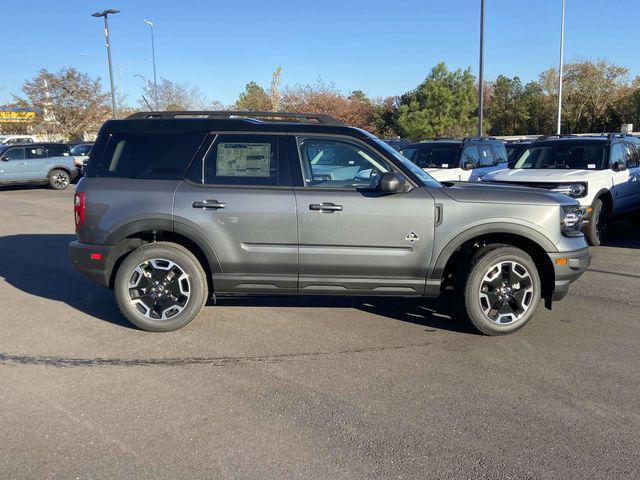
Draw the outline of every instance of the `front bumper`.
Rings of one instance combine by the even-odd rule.
[[[112,246],[97,245],[87,244],[76,241],[69,242],[68,250],[70,259],[76,269],[92,280],[104,286],[109,287],[109,283],[111,272],[113,268],[112,262],[110,262],[111,257]]]
[[[553,296],[554,301],[560,300],[566,296],[568,292],[570,284],[576,280],[587,270],[591,263],[591,255],[588,247],[579,250],[566,252],[554,253],[548,253],[554,267],[555,281]]]

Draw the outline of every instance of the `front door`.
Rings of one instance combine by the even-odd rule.
[[[175,194],[174,217],[176,228],[196,230],[213,248],[219,265],[213,276],[214,289],[217,293],[240,292],[296,293],[298,270],[296,204],[286,161],[279,152],[279,137],[275,135],[247,134],[220,134],[210,136],[205,154],[192,163],[187,179],[180,184]]]
[[[299,293],[418,295],[424,293],[426,272],[431,256],[434,227],[434,200],[425,189],[417,187],[409,192],[400,194],[381,194],[377,188],[379,177],[394,168],[385,158],[365,144],[346,137],[317,135],[291,138],[292,150],[300,158],[291,162],[292,168],[301,167],[301,180],[294,190],[298,212],[299,249]],[[346,164],[357,168],[333,167],[329,165]]]
[[[24,147],[13,147],[4,151],[1,158],[0,165],[0,181],[6,182],[21,181],[26,180],[27,170],[27,164],[25,158],[25,151]]]

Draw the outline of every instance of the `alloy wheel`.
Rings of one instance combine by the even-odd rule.
[[[489,320],[500,325],[506,325],[517,321],[524,316],[531,306],[534,296],[534,287],[531,275],[523,265],[514,261],[503,261],[490,267],[480,284],[479,298],[482,311]]]
[[[184,309],[188,302],[191,294],[191,285],[189,277],[179,265],[169,260],[157,258],[144,261],[135,268],[129,279],[128,286],[128,291],[130,302],[142,315],[153,320],[167,320],[176,316]]]

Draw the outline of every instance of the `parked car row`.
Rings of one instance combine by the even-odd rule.
[[[414,143],[402,149],[401,153],[426,172],[441,182],[460,181],[480,181],[524,186],[545,189],[564,194],[581,202],[582,229],[591,245],[600,245],[604,241],[610,217],[640,210],[640,139],[630,135],[617,133],[593,136],[555,135],[541,137],[534,141],[509,142],[504,145],[496,139],[484,138],[453,139]]]
[[[69,244],[71,262],[89,278],[113,289],[121,313],[137,327],[154,332],[180,329],[195,318],[209,298],[230,295],[281,294],[368,295],[431,297],[451,291],[458,316],[486,335],[502,335],[519,329],[533,317],[543,298],[547,307],[567,294],[569,285],[589,267],[590,253],[581,229],[582,211],[578,200],[555,191],[484,182],[439,182],[392,147],[368,133],[323,115],[241,112],[142,112],[121,120],[111,120],[103,124],[74,198],[77,240]],[[492,159],[490,168],[507,162],[505,147],[489,139],[468,139],[456,142],[434,142],[443,153],[426,152],[425,169],[435,162],[466,171],[465,157],[449,151],[461,150],[470,162]]]

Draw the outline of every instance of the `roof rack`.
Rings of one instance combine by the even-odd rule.
[[[471,141],[477,141],[492,140],[496,140],[498,139],[494,137],[490,137],[480,136],[478,137],[465,137],[462,139],[463,143]]]
[[[535,142],[551,139],[554,138],[568,138],[577,137],[577,135],[573,134],[552,134],[548,135],[543,135],[532,141]]]
[[[328,115],[287,112],[264,112],[242,111],[165,111],[163,112],[137,112],[127,117],[127,119],[235,119],[256,120],[265,119],[268,121],[276,121],[285,122],[293,120],[297,120],[301,123],[307,123],[327,125],[345,126],[346,124]]]

